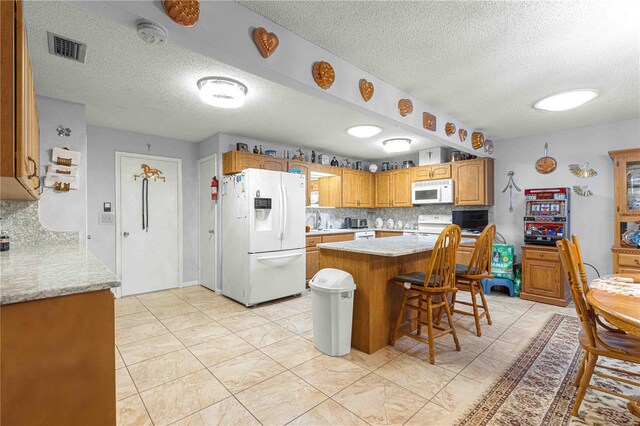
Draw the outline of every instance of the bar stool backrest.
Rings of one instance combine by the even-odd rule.
[[[491,275],[493,244],[496,231],[496,227],[495,224],[490,224],[484,228],[476,243],[467,271],[467,275]]]
[[[443,230],[439,236],[430,257],[428,270],[426,277],[425,287],[433,287],[437,288],[444,287],[455,287],[456,256],[461,238],[461,230],[459,226],[455,225],[450,225]]]

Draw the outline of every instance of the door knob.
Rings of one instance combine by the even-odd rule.
[[[214,234],[215,230],[214,232],[214,229],[210,229],[208,232],[210,233],[208,234]]]
[[[130,235],[129,234],[128,232],[123,232],[123,237],[126,238]]]

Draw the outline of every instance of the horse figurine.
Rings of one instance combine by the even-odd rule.
[[[135,175],[135,178],[160,179],[164,180],[165,182],[165,178],[162,174],[161,170],[153,168],[151,168],[148,164],[144,163],[140,165],[143,172],[138,175]]]

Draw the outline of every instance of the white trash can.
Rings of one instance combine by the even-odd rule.
[[[331,268],[326,268],[319,271],[309,282],[311,290],[314,343],[317,349],[330,356],[340,356],[348,354],[351,348],[351,340],[354,292],[356,288],[352,275],[344,271]]]

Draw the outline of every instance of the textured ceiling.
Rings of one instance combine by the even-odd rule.
[[[241,4],[372,74],[498,139],[510,138],[638,117],[640,101],[640,0],[609,0],[605,1],[387,1],[240,1]],[[594,101],[574,110],[557,113],[535,111],[530,107],[539,97],[576,88],[596,88],[602,95]]]
[[[167,46],[149,46],[140,40],[135,31],[65,2],[49,1],[29,1],[24,5],[37,94],[54,98],[85,104],[88,124],[96,125],[195,142],[221,132],[296,146],[313,147],[354,158],[371,159],[386,157],[381,140],[392,137],[409,137],[413,139],[413,151],[435,144],[390,125],[276,84],[172,44],[170,35]],[[245,107],[235,110],[215,108],[200,102],[196,82],[199,78],[211,75],[229,76],[245,82],[249,89]],[[86,64],[82,64],[49,55],[47,48],[47,31],[87,44]],[[378,124],[386,130],[380,135],[366,140],[356,139],[346,134],[345,129],[350,126],[365,123]]]

